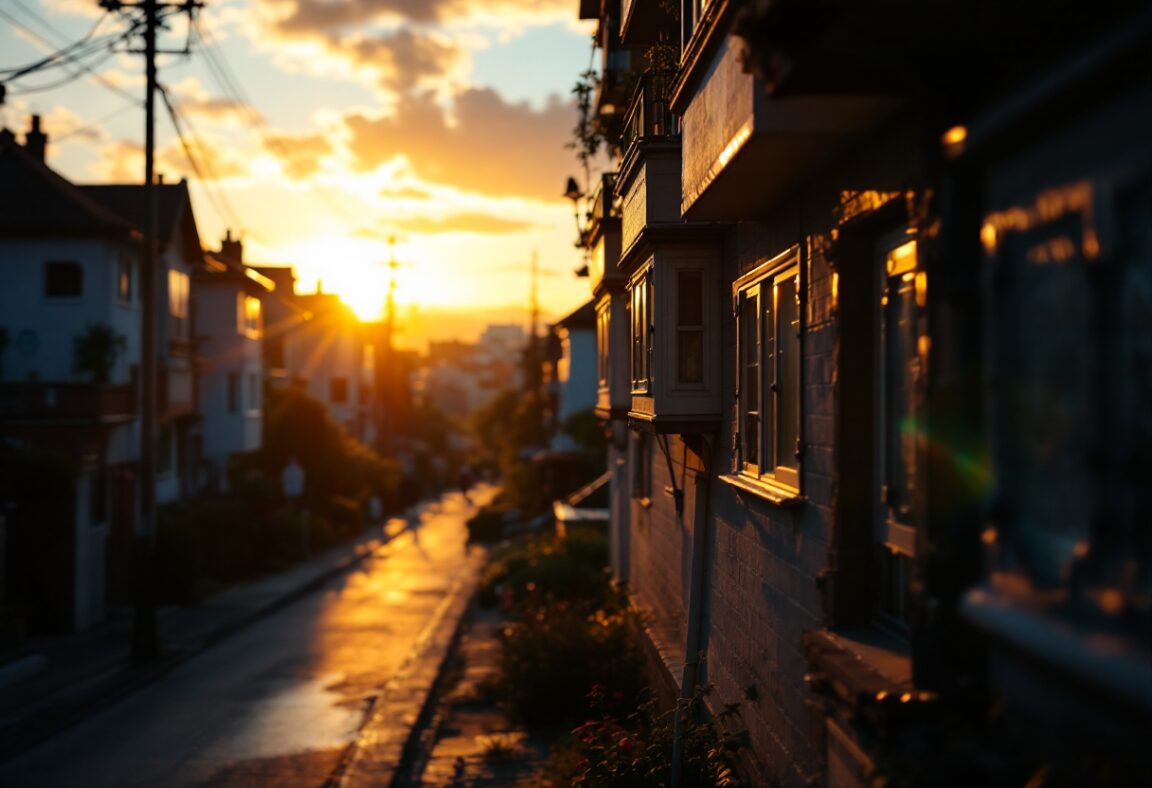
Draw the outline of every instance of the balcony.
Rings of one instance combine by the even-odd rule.
[[[621,0],[621,38],[627,46],[641,46],[653,44],[660,40],[661,34],[665,35],[668,40],[673,40],[677,34],[677,20],[672,14],[664,10],[658,0]]]
[[[624,279],[617,269],[621,249],[620,232],[620,217],[621,207],[616,192],[617,175],[613,172],[602,175],[588,203],[588,226],[581,239],[590,253],[589,276],[593,294],[599,294],[606,288],[623,290]]]
[[[862,95],[811,95],[771,99],[762,85],[743,70],[736,47],[723,47],[713,56],[695,90],[682,88],[675,97],[674,106],[683,111],[682,215],[689,220],[734,220],[767,212],[799,183],[800,179],[830,163],[841,152],[859,140],[901,105],[899,99],[888,96]]]
[[[622,248],[628,250],[647,226],[656,223],[678,223],[680,218],[681,172],[680,120],[671,112],[669,99],[675,71],[652,71],[641,76],[625,119],[623,142],[625,150],[616,190],[623,198],[622,227]]]
[[[95,423],[113,424],[131,420],[136,415],[135,388],[129,384],[117,385],[81,383],[6,382],[0,384],[0,420],[10,423],[90,424]]]
[[[196,407],[193,374],[191,370],[173,365],[166,365],[160,369],[157,378],[157,411],[163,419],[176,419],[191,416],[196,412]]]

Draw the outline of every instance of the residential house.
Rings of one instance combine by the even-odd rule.
[[[201,414],[198,408],[196,357],[191,306],[191,276],[205,267],[202,245],[186,180],[171,184],[161,181],[155,187],[159,249],[157,287],[158,305],[157,435],[156,500],[161,504],[177,500],[194,493],[202,443]],[[144,186],[139,184],[85,185],[78,187],[92,200],[136,227],[143,228],[145,221]]]
[[[596,403],[597,392],[596,369],[596,319],[595,304],[589,301],[552,325],[552,331],[558,341],[559,355],[555,362],[556,400],[554,415],[555,429],[550,448],[555,452],[573,451],[579,448],[571,436],[564,432],[563,427],[573,415],[586,411],[591,411]]]
[[[243,245],[228,233],[219,251],[206,255],[207,268],[192,274],[192,296],[196,342],[199,361],[199,409],[204,415],[202,429],[202,486],[217,489],[227,489],[229,464],[232,458],[260,450],[262,442],[265,375],[264,334],[264,305],[277,287],[272,280],[243,263]]]
[[[9,130],[0,131],[0,314],[0,438],[5,444],[34,452],[51,452],[63,462],[71,490],[33,491],[16,484],[14,468],[0,483],[0,502],[7,512],[5,566],[0,568],[3,601],[30,629],[83,629],[103,619],[106,584],[122,588],[127,583],[135,521],[135,467],[139,454],[136,395],[140,339],[140,297],[138,284],[142,239],[138,228],[45,165],[46,140],[36,117],[23,147]]]
[[[370,446],[375,441],[375,421],[371,408],[375,358],[374,347],[366,337],[367,333],[353,313],[335,294],[323,293],[318,286],[314,294],[296,294],[292,300],[293,306],[310,316],[294,328],[288,341],[286,363],[293,380],[326,405],[335,420],[343,425],[353,437]]]
[[[1141,532],[1152,460],[1146,358],[1152,126],[1152,12],[1124,3],[919,4],[900,0],[848,3],[622,0],[581,0],[580,16],[599,20],[604,73],[596,105],[605,129],[619,129],[617,172],[601,184],[583,240],[593,254],[592,281],[601,317],[601,412],[614,420],[620,458],[626,424],[629,485],[612,480],[613,566],[651,617],[646,636],[658,685],[669,700],[712,685],[708,703],[738,702],[749,737],[744,766],[755,784],[813,785],[1025,783],[1042,775],[1071,784],[1126,783],[1149,772],[1146,738],[1152,730],[1152,555]],[[635,67],[634,80],[614,73],[623,63]],[[616,93],[635,85],[626,105]]]

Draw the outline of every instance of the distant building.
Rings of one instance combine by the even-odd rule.
[[[262,445],[264,390],[266,384],[264,308],[277,288],[272,280],[244,264],[241,242],[229,236],[223,240],[220,251],[207,254],[207,268],[193,275],[193,303],[200,370],[199,405],[204,417],[202,429],[202,485],[212,489],[226,489],[230,458],[259,450]]]
[[[523,378],[521,363],[526,340],[524,330],[518,326],[493,325],[486,328],[476,344],[456,340],[431,342],[423,364],[413,371],[411,385],[412,393],[451,417],[463,418],[492,399],[502,390],[519,387]]]
[[[551,443],[552,451],[571,451],[579,448],[571,436],[564,432],[563,428],[568,419],[576,413],[592,410],[597,401],[597,386],[596,315],[594,302],[590,301],[553,324],[552,329],[559,346],[559,355],[555,363],[555,430]]]

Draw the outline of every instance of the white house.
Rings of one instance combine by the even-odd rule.
[[[160,274],[156,277],[160,307],[158,318],[158,350],[161,362],[157,380],[157,438],[156,500],[162,504],[189,495],[194,489],[200,449],[199,418],[196,389],[195,348],[192,334],[191,275],[206,266],[186,180],[173,184],[159,183],[156,188]],[[101,206],[138,228],[143,228],[145,219],[144,186],[136,184],[79,186],[83,193]]]
[[[223,241],[220,251],[206,255],[207,268],[192,275],[192,299],[199,364],[198,404],[202,415],[202,483],[211,488],[226,488],[229,458],[254,451],[262,446],[263,402],[265,375],[263,347],[264,325],[263,302],[276,286],[273,281],[243,264],[241,243],[229,236]]]
[[[140,343],[138,275],[142,240],[136,227],[51,170],[44,163],[46,140],[35,117],[23,148],[9,130],[0,131],[0,303],[0,440],[8,445],[55,452],[69,467],[74,479],[70,523],[42,521],[34,513],[39,502],[25,499],[21,489],[0,490],[9,505],[6,604],[24,609],[31,628],[82,629],[104,618],[105,589],[127,586],[136,499],[134,465],[139,455],[135,422],[135,384]],[[48,529],[66,529],[47,538],[62,554],[49,556],[29,546]]]

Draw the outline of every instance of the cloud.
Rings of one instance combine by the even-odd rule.
[[[282,134],[266,134],[263,138],[265,147],[279,158],[286,176],[295,180],[302,180],[320,171],[322,158],[331,153],[333,147],[328,137],[323,134],[300,135]]]
[[[349,147],[358,168],[368,170],[401,155],[419,178],[489,195],[553,198],[558,191],[561,177],[572,168],[571,153],[563,147],[574,121],[573,105],[553,95],[541,110],[526,103],[509,103],[490,88],[472,88],[456,96],[453,107],[456,124],[451,124],[429,94],[400,97],[393,115],[375,118],[356,113],[344,119],[350,134]]]
[[[303,34],[335,31],[382,20],[390,20],[428,24],[495,16],[553,16],[558,12],[571,13],[571,0],[264,0],[265,7],[274,11],[276,28],[286,34]]]
[[[537,226],[535,223],[516,219],[509,219],[482,213],[461,213],[441,218],[415,217],[404,219],[392,219],[389,223],[404,232],[427,234],[452,233],[491,234],[506,234],[530,230]]]
[[[410,185],[403,186],[387,186],[379,191],[381,197],[392,199],[411,199],[424,200],[428,199],[432,196],[429,191]]]
[[[403,28],[384,36],[362,38],[349,42],[332,39],[330,48],[333,52],[342,53],[359,65],[370,66],[378,72],[381,85],[393,91],[406,91],[442,81],[459,69],[466,59],[464,51],[450,39],[438,33]]]

